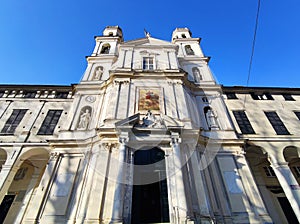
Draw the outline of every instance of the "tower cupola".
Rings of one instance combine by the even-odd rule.
[[[108,36],[115,37],[117,36],[123,38],[123,34],[121,28],[118,26],[108,26],[104,29],[103,34],[103,36]]]
[[[191,38],[192,36],[192,35],[189,29],[187,28],[177,28],[173,31],[172,36],[172,40],[176,39],[187,38]]]

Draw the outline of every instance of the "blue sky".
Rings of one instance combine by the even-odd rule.
[[[114,1],[88,0],[84,1],[56,0],[47,1],[43,0],[1,0],[0,8],[0,84],[61,84],[66,85],[79,82],[86,68],[85,56],[91,55],[94,45],[94,36],[101,35],[106,25],[118,25],[122,28],[125,41],[144,37],[144,28],[148,30],[153,37],[169,41],[173,30],[177,27],[189,27],[194,37],[202,37],[201,45],[206,55],[211,57],[210,66],[219,83],[226,85],[246,85],[257,7],[257,0],[209,0],[171,1],[167,0],[137,1]],[[249,86],[260,86],[300,87],[300,59],[299,55],[300,49],[300,0],[295,0],[262,0],[257,36],[257,39]]]

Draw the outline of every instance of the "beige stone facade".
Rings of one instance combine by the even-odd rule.
[[[230,111],[241,107],[242,100],[226,100],[222,91],[234,91],[216,83],[208,65],[209,58],[204,55],[200,46],[200,38],[194,38],[186,27],[174,29],[171,42],[153,38],[149,33],[143,38],[127,41],[123,40],[122,31],[117,25],[104,28],[102,36],[95,37],[96,44],[93,53],[87,59],[87,68],[80,83],[70,86],[30,86],[0,85],[0,202],[0,221],[6,223],[271,223],[287,223],[283,209],[274,203],[275,197],[271,191],[285,190],[279,194],[285,195],[298,218],[298,180],[291,175],[288,164],[299,165],[297,150],[297,137],[291,136],[264,135],[264,128],[260,129],[262,134],[252,135],[253,139],[239,133],[239,128]],[[259,166],[270,161],[278,180],[265,178]],[[283,156],[278,156],[277,150],[282,150]],[[263,145],[267,140],[273,146]],[[297,125],[291,122],[295,131]],[[263,161],[257,165],[258,159]]]
[[[224,87],[223,89],[226,104],[233,123],[236,128],[237,135],[244,141],[244,147],[245,155],[254,178],[255,183],[258,187],[263,200],[270,215],[275,223],[298,223],[300,218],[300,212],[299,208],[300,200],[300,178],[299,167],[300,169],[299,147],[300,103],[300,89],[296,88],[268,88]]]

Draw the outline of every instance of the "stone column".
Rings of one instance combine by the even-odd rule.
[[[47,197],[50,192],[50,189],[51,181],[54,177],[53,178],[53,174],[57,168],[58,164],[59,157],[59,153],[55,152],[51,153],[51,154],[42,177],[37,188],[34,190],[30,201],[25,214],[22,221],[25,223],[32,223],[39,222],[40,219],[42,214],[42,210],[44,209],[46,203]]]
[[[14,222],[17,223],[21,223],[24,216],[25,211],[28,205],[30,200],[32,199],[33,193],[35,191],[35,187],[38,179],[40,175],[41,169],[39,169],[35,168],[35,172],[32,175],[31,180],[27,188],[27,190],[21,206],[16,218]]]
[[[120,143],[119,148],[118,167],[116,183],[114,197],[113,205],[112,218],[111,223],[122,223],[123,221],[123,214],[124,194],[124,185],[125,187],[124,180],[125,173],[124,171],[125,167],[126,143],[128,140],[128,133],[121,133],[119,140]]]
[[[17,146],[13,148],[13,150],[8,152],[6,161],[2,166],[2,168],[0,174],[0,203],[1,203],[5,195],[11,184],[16,173],[19,168],[19,164],[16,164],[17,158],[21,151],[21,148]]]
[[[276,160],[276,158],[270,155],[269,158],[268,158],[279,182],[295,214],[298,219],[299,223],[300,221],[300,206],[299,208],[300,202],[300,187],[297,181],[291,171],[289,167],[287,162],[280,162]]]
[[[177,223],[186,223],[187,221],[187,215],[188,211],[184,184],[183,179],[182,166],[181,159],[180,144],[181,140],[178,133],[177,133],[172,132],[171,135],[172,140],[171,141],[171,145],[173,150],[174,156],[174,162],[175,172],[174,177],[175,175],[176,193],[177,203],[174,209],[175,210],[175,214],[177,221]]]
[[[272,220],[268,213],[266,208],[264,204],[260,193],[251,172],[250,167],[249,167],[245,157],[245,153],[241,152],[236,155],[236,159],[238,166],[239,172],[241,176],[245,190],[245,192],[248,196],[251,207],[253,207],[253,211],[256,217],[255,218],[259,221],[257,222],[266,223],[272,223]]]

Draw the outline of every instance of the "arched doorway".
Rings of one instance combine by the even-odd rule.
[[[47,150],[42,149],[37,149],[33,150],[30,150],[24,153],[21,157],[16,163],[18,169],[14,175],[13,180],[9,186],[3,199],[0,205],[0,223],[20,223],[27,206],[30,200],[30,196],[38,185],[45,168],[47,162],[49,158]]]
[[[251,146],[246,149],[246,157],[255,180],[265,205],[274,223],[298,223],[297,219],[289,202],[285,194],[269,161],[268,162],[267,153],[263,152],[262,148],[255,146]]]
[[[169,213],[168,194],[166,176],[166,169],[164,157],[165,157],[165,153],[158,148],[154,148],[150,149],[144,150],[139,150],[134,153],[134,175],[132,203],[132,209],[131,222],[132,224],[143,223],[158,223],[169,222]]]

